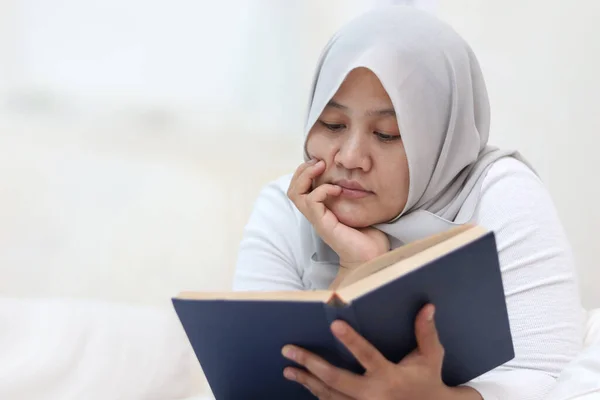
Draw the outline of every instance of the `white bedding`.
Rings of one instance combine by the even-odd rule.
[[[49,299],[0,299],[0,399],[5,400],[118,400],[167,400],[183,399],[197,394],[200,370],[182,329],[174,313],[170,309],[93,301]]]

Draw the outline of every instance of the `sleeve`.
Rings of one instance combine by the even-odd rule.
[[[282,181],[278,180],[268,185],[259,194],[248,222],[244,229],[243,237],[240,244],[235,270],[233,284],[233,289],[237,291],[275,291],[300,290],[304,289],[296,255],[301,249],[299,222],[295,214],[293,203],[288,198],[283,188]]]
[[[516,168],[491,168],[483,185],[479,204],[474,216],[474,222],[495,232],[498,247],[504,287],[516,358],[504,365],[485,374],[466,384],[480,392],[484,400],[532,400],[543,399],[552,388],[560,372],[581,351],[583,332],[583,313],[571,250],[549,194],[537,176],[520,163]],[[505,166],[519,162],[511,159]]]

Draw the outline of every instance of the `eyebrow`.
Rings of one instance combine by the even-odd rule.
[[[388,108],[386,109],[372,110],[368,110],[366,113],[367,116],[391,116],[395,117],[396,113],[394,109],[392,108]],[[330,107],[338,109],[345,111],[349,111],[349,107],[346,106],[336,102],[334,100],[330,100],[327,104],[326,107]]]

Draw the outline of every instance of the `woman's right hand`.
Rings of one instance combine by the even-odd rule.
[[[326,167],[325,161],[313,159],[298,167],[292,178],[287,194],[296,206],[308,220],[322,240],[336,252],[340,259],[340,267],[351,269],[388,251],[390,245],[389,240],[383,232],[371,227],[355,229],[341,223],[332,211],[327,208],[324,203],[329,196],[339,196],[343,189],[339,186],[325,183],[311,190],[313,180],[324,172]]]

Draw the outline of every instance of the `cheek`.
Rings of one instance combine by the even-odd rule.
[[[402,174],[397,177],[399,178],[394,184],[394,196],[397,204],[400,204],[402,209],[406,203],[408,198],[409,180],[408,171],[404,169]]]
[[[312,157],[325,161],[328,166],[333,159],[335,152],[335,141],[330,139],[327,134],[316,130],[310,132],[307,140],[306,145],[307,153]]]
[[[388,213],[397,215],[404,207],[408,198],[408,194],[410,181],[407,158],[403,150],[402,157],[398,158],[396,154],[394,162],[385,163],[385,171],[382,172],[381,181],[383,189],[383,202],[387,203],[384,208],[388,209]]]

